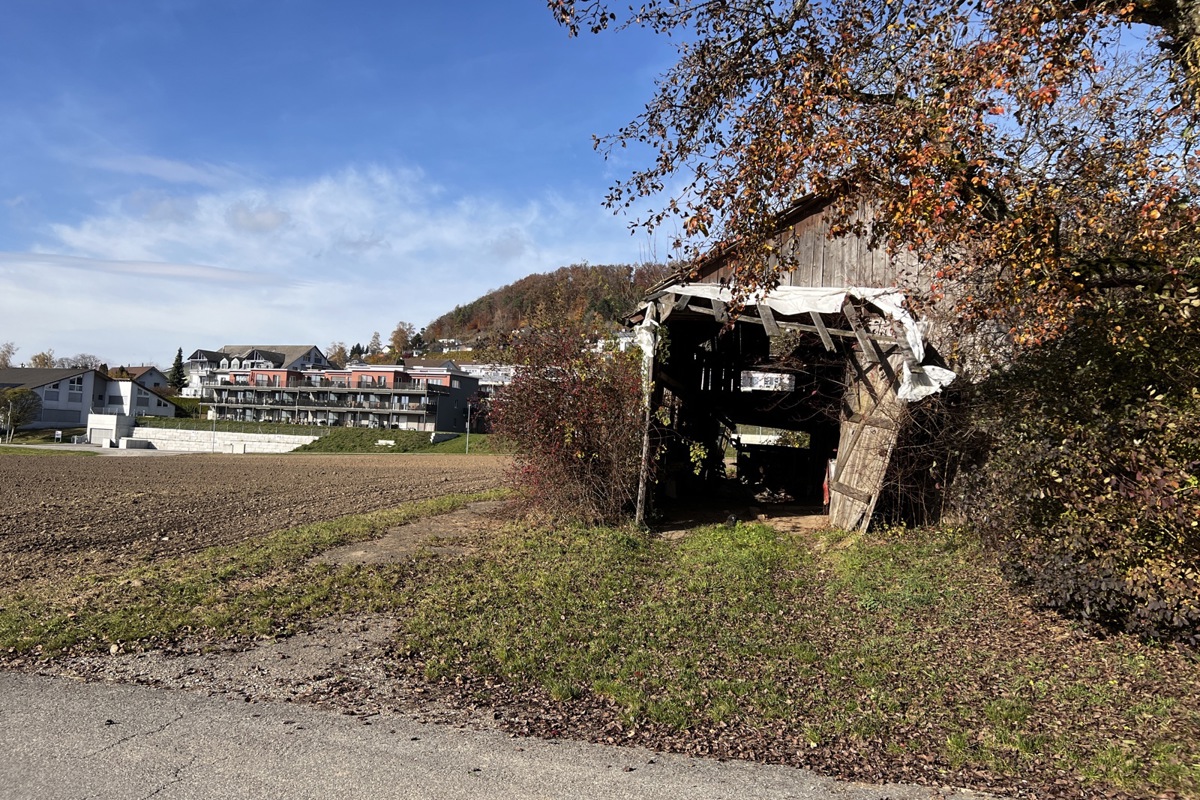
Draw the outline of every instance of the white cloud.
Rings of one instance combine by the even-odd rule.
[[[178,346],[190,349],[233,341],[309,342],[323,346],[332,340],[367,340],[375,329],[385,334],[401,319],[421,325],[491,289],[531,274],[578,262],[611,263],[641,260],[654,250],[628,234],[625,224],[589,197],[576,201],[556,195],[515,203],[496,197],[451,197],[419,171],[368,167],[347,169],[314,179],[191,192],[140,191],[109,200],[100,211],[74,224],[53,223],[46,238],[26,253],[0,254],[0,341],[12,340],[31,353],[51,346],[58,352],[95,352],[112,361],[168,361]]]
[[[252,207],[244,202],[239,202],[229,208],[226,213],[226,220],[232,228],[251,233],[266,233],[277,229],[287,224],[290,220],[290,215],[286,212],[278,209],[266,207]]]
[[[169,183],[178,184],[192,184],[212,188],[224,187],[239,180],[239,174],[231,168],[206,163],[194,164],[152,156],[122,154],[118,155],[82,159],[86,165],[98,169],[125,174],[150,177]]]
[[[0,253],[0,274],[8,273],[16,280],[31,281],[38,272],[61,272],[65,270],[74,270],[84,273],[78,279],[85,282],[92,276],[103,274],[112,275],[132,275],[140,277],[181,280],[197,283],[224,285],[249,284],[266,284],[270,282],[269,277],[250,272],[201,265],[143,261],[116,261],[41,253]]]

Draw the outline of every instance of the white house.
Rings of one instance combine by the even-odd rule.
[[[109,379],[102,403],[99,399],[93,405],[92,412],[100,414],[117,414],[131,417],[142,416],[175,417],[175,405],[167,399],[142,385],[135,379]]]
[[[90,412],[144,416],[148,415],[175,417],[175,405],[132,379],[115,380],[96,370],[75,368],[62,369],[11,368],[0,370],[0,389],[23,388],[32,390],[41,397],[42,409],[39,418],[25,427],[42,428],[83,427]]]

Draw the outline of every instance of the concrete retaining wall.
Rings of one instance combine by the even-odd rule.
[[[156,449],[173,451],[235,453],[285,453],[316,440],[317,436],[299,435],[262,434],[202,431],[139,427],[132,430],[131,438],[146,440]]]

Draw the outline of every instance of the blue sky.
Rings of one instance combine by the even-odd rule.
[[[639,31],[569,39],[539,0],[433,2],[333,0],[8,0],[0,33],[0,342],[15,342],[18,361],[50,347],[59,357],[85,351],[115,363],[169,363],[176,351],[233,343],[364,343],[376,329],[386,338],[399,319],[421,326],[451,308],[526,275],[573,263],[621,263],[666,258],[665,243],[629,234],[627,217],[615,216],[601,204],[608,186],[639,162],[606,160],[592,149],[592,134],[609,134],[636,115],[675,56],[670,42]]]

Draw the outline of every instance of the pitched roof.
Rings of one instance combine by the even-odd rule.
[[[92,371],[88,368],[46,369],[40,368],[9,368],[0,370],[0,388],[27,388],[31,389],[57,382]]]
[[[314,345],[307,345],[226,345],[221,348],[222,355],[242,357],[256,351],[265,356],[277,356],[276,362],[285,366],[297,361],[314,349],[321,351]]]
[[[215,350],[198,349],[188,357],[187,361],[196,361],[202,359],[211,363],[219,363],[221,359],[227,355],[221,351]]]
[[[139,379],[146,373],[152,370],[158,371],[163,374],[156,366],[150,365],[148,366],[126,367],[121,368],[135,380]]]
[[[407,368],[458,369],[454,361],[447,359],[431,359],[405,358],[403,361],[403,367]]]

